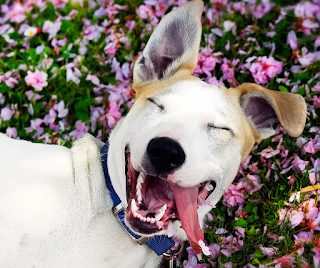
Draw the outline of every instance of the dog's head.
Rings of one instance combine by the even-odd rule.
[[[201,16],[203,5],[202,1],[192,1],[168,14],[156,28],[143,52],[135,63],[133,87],[136,92],[136,101],[128,115],[117,126],[110,136],[110,145],[108,161],[110,176],[115,189],[123,202],[127,205],[126,222],[137,233],[147,236],[166,233],[171,220],[177,227],[179,220],[192,245],[204,237],[199,222],[210,209],[208,205],[198,209],[198,199],[216,203],[232,182],[237,173],[240,162],[246,158],[254,144],[276,133],[280,125],[292,136],[299,136],[304,128],[306,113],[306,105],[301,95],[271,91],[254,84],[248,84],[234,88],[227,89],[208,84],[191,75],[197,63],[201,32]],[[195,252],[199,253],[199,248],[194,247]]]

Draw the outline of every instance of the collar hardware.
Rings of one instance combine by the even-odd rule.
[[[124,228],[125,230],[130,236],[134,241],[140,245],[143,245],[153,238],[153,236],[151,237],[146,237],[142,236],[137,238],[138,237],[133,236],[124,226],[120,218],[123,215],[119,216],[119,213],[126,210],[122,202],[112,208],[113,215],[114,214],[117,218],[118,220]]]

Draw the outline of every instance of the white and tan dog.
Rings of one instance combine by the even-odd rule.
[[[128,115],[118,123],[109,138],[108,168],[113,187],[127,209],[125,215],[127,225],[136,233],[145,236],[167,234],[168,224],[173,222],[174,236],[184,240],[188,239],[197,253],[200,249],[196,246],[203,237],[201,227],[205,214],[211,209],[207,205],[197,208],[198,196],[213,203],[217,203],[236,175],[241,161],[246,158],[254,144],[276,133],[280,125],[292,136],[299,136],[304,128],[306,113],[306,104],[300,95],[271,91],[254,84],[250,84],[228,89],[210,85],[191,75],[196,66],[201,34],[201,17],[203,2],[195,0],[169,13],[156,28],[143,52],[135,63],[133,87],[136,92],[136,101]],[[106,186],[102,169],[100,151],[103,143],[88,134],[75,142],[72,150],[59,146],[38,144],[10,139],[0,134],[0,268],[54,267],[85,268],[128,267],[157,267],[161,259],[147,245],[139,245],[131,239],[111,211],[113,204]],[[207,181],[216,186],[210,194]]]

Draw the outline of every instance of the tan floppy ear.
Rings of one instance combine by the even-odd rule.
[[[160,22],[151,36],[144,50],[135,63],[133,77],[133,87],[134,89],[146,83],[154,82],[166,79],[172,76],[178,69],[188,73],[191,75],[197,64],[198,58],[198,52],[200,43],[202,27],[201,26],[201,16],[203,8],[203,2],[198,0],[193,0],[167,14]]]
[[[282,126],[290,136],[297,137],[303,132],[306,120],[306,113],[307,107],[304,99],[301,95],[276,91],[266,89],[259,85],[249,83],[236,88],[240,93],[240,105],[249,121],[260,136],[256,141],[258,142],[275,134],[280,126]]]

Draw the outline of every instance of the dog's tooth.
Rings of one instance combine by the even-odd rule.
[[[158,211],[166,211],[167,207],[167,204],[162,205],[164,206]]]
[[[139,204],[141,204],[142,200],[142,196],[140,195],[138,195],[137,199]]]
[[[149,217],[147,217],[147,222],[150,222],[151,220],[151,218]]]
[[[134,217],[138,218],[139,214],[137,212],[133,212]]]
[[[140,182],[138,182],[136,188],[137,190],[142,188],[142,186]]]
[[[155,220],[158,221],[162,218],[165,213],[165,211],[161,210],[163,211],[161,211],[155,216]]]
[[[139,196],[141,196],[141,189],[137,189],[136,194]]]
[[[135,199],[133,197],[131,204],[131,208],[132,212],[136,212],[138,209]]]
[[[150,221],[150,223],[155,223],[156,219],[155,218],[151,218]]]
[[[138,177],[137,182],[138,183],[142,184],[144,181],[144,177],[142,172],[141,172]]]

